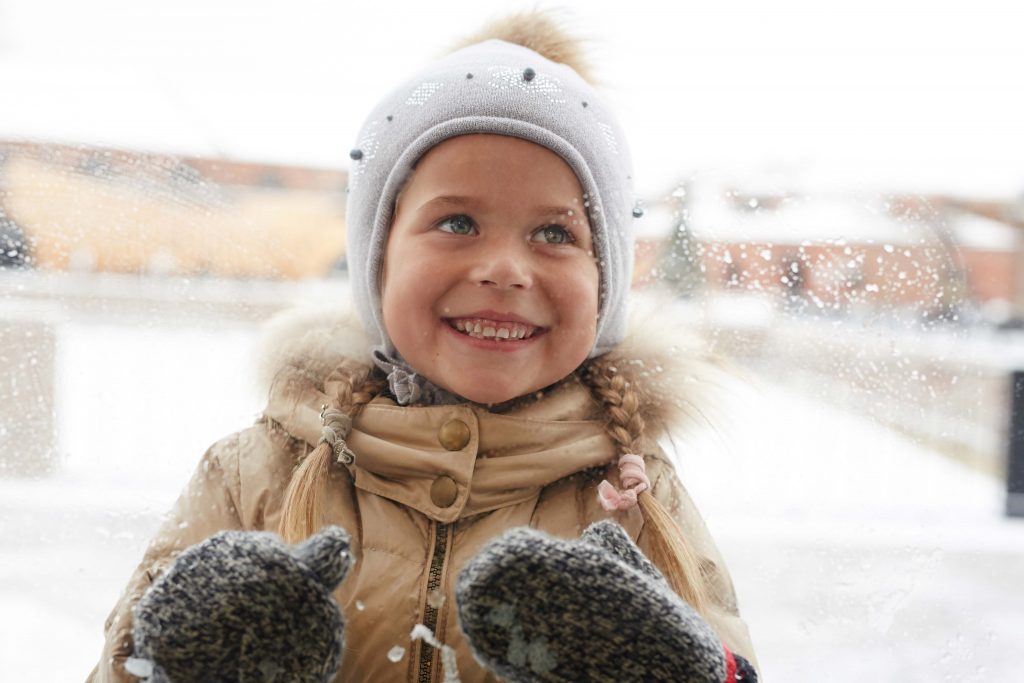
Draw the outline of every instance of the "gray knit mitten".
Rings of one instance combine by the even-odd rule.
[[[456,594],[460,625],[474,654],[483,665],[511,683],[603,681],[642,681],[656,683],[719,683],[757,680],[753,669],[744,659],[728,654],[714,631],[690,606],[673,592],[658,570],[645,557],[617,523],[606,521],[591,525],[579,540],[561,540],[528,528],[513,529],[486,545],[458,576]]]
[[[134,657],[127,661],[125,669],[151,683],[192,683],[203,681],[222,683],[324,683],[332,679],[340,664],[343,642],[343,618],[331,593],[347,574],[351,561],[349,535],[339,527],[326,527],[303,543],[289,547],[274,534],[262,532],[223,531],[184,551],[138,602],[134,610]]]

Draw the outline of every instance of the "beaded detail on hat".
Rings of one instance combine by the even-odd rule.
[[[415,88],[406,100],[405,105],[422,106],[439,90],[444,86],[444,83],[436,82],[424,82]]]
[[[499,90],[519,90],[545,96],[550,103],[557,104],[563,104],[568,100],[559,96],[564,92],[561,82],[556,78],[545,74],[533,72],[533,76],[526,78],[523,70],[515,67],[507,66],[500,67],[489,67],[490,77],[488,85]]]
[[[616,155],[619,153],[619,146],[613,128],[608,124],[601,122],[597,122],[597,125],[602,132],[604,139],[612,153]]]

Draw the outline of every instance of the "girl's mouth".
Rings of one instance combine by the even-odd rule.
[[[494,341],[518,341],[531,338],[545,329],[534,325],[519,322],[501,321],[479,318],[453,318],[444,320],[450,327],[463,334],[473,338]]]

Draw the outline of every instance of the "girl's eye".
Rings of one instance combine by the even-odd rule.
[[[462,215],[455,215],[443,219],[435,226],[442,231],[457,235],[470,235],[475,233],[475,226],[472,220],[468,216]]]
[[[550,244],[572,244],[575,240],[573,236],[564,226],[553,224],[538,229],[532,236],[530,240]]]

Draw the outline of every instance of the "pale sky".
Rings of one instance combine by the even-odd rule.
[[[566,0],[560,3],[570,27],[595,40],[591,52],[606,95],[619,113],[632,145],[639,190],[649,196],[662,194],[681,178],[713,171],[810,188],[861,187],[1008,197],[1024,193],[1024,44],[1019,3],[979,0],[959,3],[900,0],[835,3],[822,0],[679,2]],[[0,136],[103,144],[198,155],[343,168],[359,125],[378,97],[452,42],[489,18],[538,4],[517,0],[488,6],[478,1],[177,0],[165,4],[132,0],[0,0]]]

